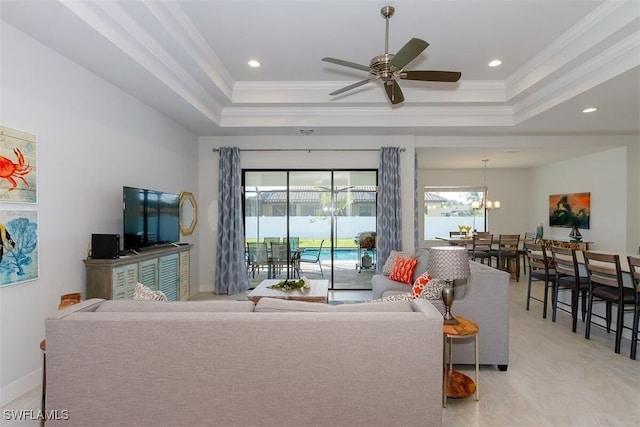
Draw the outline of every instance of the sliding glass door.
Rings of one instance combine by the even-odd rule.
[[[311,279],[328,279],[332,289],[370,289],[371,275],[375,269],[376,196],[377,174],[376,170],[362,171],[310,170],[246,170],[243,174],[245,210],[245,234],[247,245],[247,266],[251,285],[255,286],[266,278],[282,279],[305,276]],[[286,244],[288,251],[285,261],[278,259],[271,249],[278,243]],[[267,253],[267,260],[255,261],[257,249]],[[357,236],[370,236],[362,245]]]

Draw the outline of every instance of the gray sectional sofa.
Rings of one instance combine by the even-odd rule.
[[[47,421],[47,426],[343,426],[440,426],[442,421],[442,315],[427,301],[349,304],[338,306],[263,298],[255,305],[249,301],[225,301],[169,302],[91,299],[58,312],[46,321],[47,363],[46,375],[47,389],[46,407],[48,411],[66,411],[68,419]]]
[[[456,281],[454,286],[455,292],[454,301],[451,310],[452,314],[466,317],[479,325],[479,344],[480,364],[487,365],[495,365],[501,370],[507,370],[509,362],[509,291],[510,277],[508,273],[492,268],[480,263],[470,261],[471,276],[465,281]],[[386,276],[378,273],[372,279],[373,298],[379,298],[391,295],[410,292],[411,286],[391,280]],[[456,340],[453,349],[453,357],[454,363],[463,364],[475,364],[474,340],[468,340]],[[414,282],[428,267],[428,249],[418,249],[414,254],[419,260],[413,276]],[[441,300],[430,301],[444,314],[444,307]]]

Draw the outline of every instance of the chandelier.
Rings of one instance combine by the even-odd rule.
[[[484,192],[483,201],[481,202],[476,201],[472,202],[472,209],[480,209],[484,208],[489,210],[494,209],[499,209],[501,206],[501,201],[494,201],[488,200],[487,178],[486,180],[487,172],[487,163],[490,159],[483,159],[484,165],[484,181],[483,190]]]

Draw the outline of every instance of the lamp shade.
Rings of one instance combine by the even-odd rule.
[[[458,246],[445,246],[441,247],[432,247],[429,251],[429,273],[432,277],[450,281],[458,279],[467,279],[470,275],[470,269],[467,248]]]

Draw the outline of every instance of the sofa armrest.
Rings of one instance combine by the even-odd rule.
[[[480,354],[480,363],[494,365],[509,365],[509,304],[510,276],[506,272],[491,268],[483,268],[479,270],[474,268],[467,284],[466,294],[461,298],[454,300],[451,310],[452,314],[462,316],[476,323],[479,328]],[[474,351],[472,341],[466,342],[461,341],[454,351],[455,363],[468,364],[474,363]],[[441,300],[433,300],[433,304],[442,312],[444,312],[444,306]]]
[[[55,313],[48,317],[48,319],[55,320],[64,318],[74,313],[79,312],[91,312],[96,311],[99,306],[107,300],[100,298],[91,298],[76,304],[71,305],[61,310],[55,312]]]

